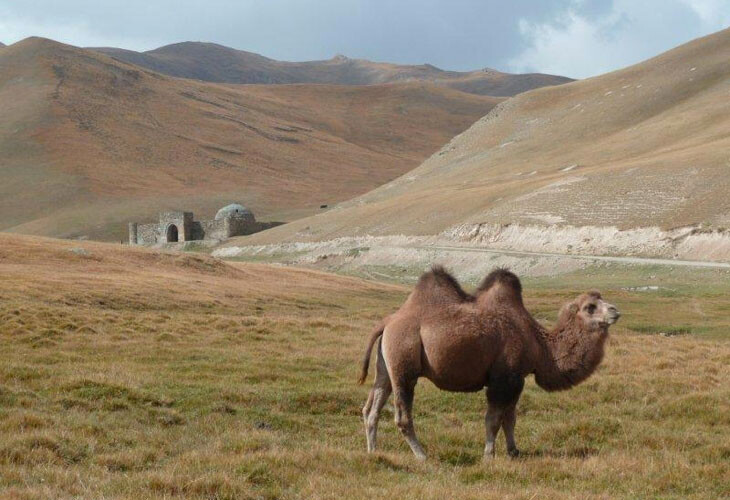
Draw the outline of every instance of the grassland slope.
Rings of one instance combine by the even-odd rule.
[[[212,216],[219,207],[231,201],[243,202],[262,218],[283,220],[361,194],[409,170],[496,105],[501,99],[467,94],[421,82],[400,85],[348,86],[323,85],[263,86],[220,85],[173,78],[114,60],[102,54],[39,38],[30,38],[3,49],[0,55],[0,175],[0,230],[64,237],[124,239],[126,220],[154,220],[161,209],[193,209],[201,217]]]
[[[695,225],[721,228],[730,225],[730,157],[730,29],[691,42],[639,64],[587,80],[529,91],[507,100],[411,172],[329,212],[276,229],[244,241],[267,243],[304,240],[323,240],[341,236],[402,234],[431,235],[460,226],[464,234],[486,227],[497,233],[508,224],[546,228],[552,225],[622,229],[652,227],[664,229]]]

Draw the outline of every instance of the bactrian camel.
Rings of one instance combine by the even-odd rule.
[[[473,393],[486,387],[487,406],[485,459],[493,458],[496,435],[501,427],[504,431],[508,452],[512,457],[519,454],[515,441],[516,406],[523,388],[525,376],[534,374],[537,385],[550,392],[571,388],[591,375],[602,360],[609,327],[621,317],[616,307],[604,301],[598,291],[586,292],[562,307],[555,327],[549,330],[540,325],[523,306],[521,283],[517,276],[507,270],[498,269],[488,275],[474,294],[467,294],[452,276],[439,266],[422,275],[413,291],[398,311],[384,319],[371,335],[362,363],[360,384],[366,379],[372,349],[377,344],[376,379],[363,410],[368,451],[375,451],[377,427],[380,413],[392,391],[394,395],[395,422],[418,459],[425,459],[426,455],[415,434],[412,416],[414,391],[418,378],[425,377],[442,390]]]

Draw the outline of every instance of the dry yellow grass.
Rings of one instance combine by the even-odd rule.
[[[726,339],[704,340],[690,336],[664,337],[631,333],[620,325],[613,331],[605,363],[589,381],[568,393],[547,394],[529,382],[520,406],[517,436],[525,457],[506,460],[502,441],[495,463],[481,464],[483,395],[444,394],[425,382],[419,386],[415,411],[418,430],[432,459],[418,464],[394,429],[389,411],[381,426],[381,453],[367,456],[359,414],[367,389],[355,385],[357,362],[374,321],[398,306],[408,289],[322,273],[256,264],[227,264],[203,256],[163,253],[111,245],[0,235],[0,497],[18,499],[57,498],[434,498],[514,499],[727,498],[730,452],[730,346]],[[542,317],[553,318],[562,297],[574,291],[542,284],[527,288],[528,307]],[[642,304],[646,323],[657,322],[666,314],[666,303],[624,292],[616,301]],[[709,309],[708,321],[723,322],[722,309]]]

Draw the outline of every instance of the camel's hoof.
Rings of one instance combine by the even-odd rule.
[[[520,451],[516,448],[512,450],[508,450],[508,453],[511,458],[518,458],[520,455]]]

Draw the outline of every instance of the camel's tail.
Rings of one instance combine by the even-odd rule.
[[[361,372],[360,376],[358,380],[358,384],[362,385],[365,381],[367,377],[370,361],[371,354],[373,347],[377,341],[379,337],[384,333],[385,323],[383,322],[376,327],[371,334],[368,343],[367,347],[362,359],[361,366]]]

